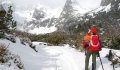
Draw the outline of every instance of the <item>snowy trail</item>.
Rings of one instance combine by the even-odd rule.
[[[46,62],[48,63],[44,65],[45,68],[40,69],[43,70],[80,70],[81,69],[82,70],[83,68],[81,64],[84,64],[84,63],[81,63],[80,59],[81,61],[82,59],[82,62],[84,61],[84,57],[76,56],[76,55],[80,55],[79,52],[75,52],[75,53],[71,51],[77,51],[71,48],[68,49],[68,47],[64,47],[50,46],[51,47],[46,47],[42,49],[45,50],[47,54],[46,58],[47,57],[52,60]],[[49,64],[52,66],[47,68],[46,66],[49,65]],[[78,58],[79,57],[80,60],[77,60]],[[81,55],[83,55],[82,53]]]
[[[50,58],[52,60],[47,61],[48,65],[50,64],[51,66],[47,68],[46,67],[47,64],[45,64],[45,66],[40,70],[84,70],[85,61],[85,57],[84,52],[80,52],[74,49],[69,47],[70,46],[65,45],[67,46],[61,47],[63,46],[49,46],[42,48],[46,53],[47,55],[46,57]],[[100,52],[102,61],[105,69],[107,68],[109,70],[113,70],[112,67],[108,61],[105,57],[109,50],[107,49],[102,49],[104,50]],[[102,70],[102,69],[99,58],[97,58],[97,70]],[[91,61],[92,61],[90,57],[90,63],[89,66],[90,70],[92,69],[92,64],[91,66],[92,62]],[[119,68],[116,68],[116,70],[119,70]],[[40,55],[42,55],[41,52]]]

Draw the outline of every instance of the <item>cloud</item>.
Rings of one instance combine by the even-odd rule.
[[[100,6],[101,0],[76,0],[82,8],[87,9],[89,10],[94,9]]]
[[[64,4],[65,4],[66,0],[11,0],[13,3],[15,7],[15,9],[19,10],[17,9],[21,10],[32,9],[39,5],[40,6],[41,6],[51,9],[56,9],[61,8],[59,9],[63,8]],[[102,0],[73,0],[71,1],[76,1],[78,4],[78,6],[86,10],[91,11],[89,10],[94,9],[100,5],[101,1]]]
[[[12,1],[16,7],[16,8],[20,9],[24,9],[35,8],[33,7],[38,6],[39,3],[41,6],[52,8],[52,9],[64,6],[64,4],[66,0],[12,0]]]

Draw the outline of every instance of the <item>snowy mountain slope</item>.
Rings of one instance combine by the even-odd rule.
[[[105,32],[102,34],[105,38],[106,35],[113,36],[113,35],[116,36],[119,34],[120,28],[120,24],[119,26],[120,20],[119,22],[120,16],[120,12],[119,14],[120,10],[119,8],[120,6],[120,0],[109,0],[111,1],[107,0],[102,0],[105,1],[105,5],[104,6],[100,6],[100,7],[89,12],[88,11],[88,15],[92,15],[93,17],[94,22],[95,20],[95,24],[93,24],[97,26],[95,27],[100,27],[97,29],[102,29],[100,28],[104,29],[100,32]],[[111,33],[114,32],[116,33]]]
[[[41,27],[35,28],[32,30],[27,31],[32,34],[40,34],[51,33],[57,30],[58,29],[54,26],[50,26],[52,27]]]
[[[34,28],[38,29],[37,31],[39,31],[39,29],[42,30],[42,29],[39,28],[42,27],[42,28],[45,27],[46,30],[49,30],[49,29],[53,31],[52,32],[56,30],[52,29],[51,28],[57,24],[60,24],[56,21],[58,20],[52,20],[55,22],[51,22],[51,19],[54,19],[59,18],[60,15],[63,10],[66,0],[43,0],[45,1],[41,0],[16,0],[18,1],[12,0],[0,0],[3,2],[1,2],[5,9],[6,9],[8,5],[12,5],[13,6],[14,14],[13,12],[14,19],[18,22],[17,29],[24,31],[29,32],[28,30],[33,30],[31,31],[36,30],[32,28]],[[76,12],[75,14],[79,13],[82,14],[86,13],[86,12],[99,6],[101,1],[102,0],[71,0],[73,3],[75,10],[76,8]],[[37,20],[33,18],[33,14],[35,10],[36,9],[40,9],[42,8],[45,13],[45,17],[40,20]],[[30,23],[34,21],[35,21],[34,23]],[[46,28],[47,25],[47,29]],[[45,33],[47,33],[46,31]],[[44,26],[43,25],[44,23]],[[25,29],[26,28],[28,29]]]
[[[85,57],[85,56],[84,52],[78,52],[80,51],[73,49],[75,48],[70,48],[70,46],[69,45],[59,46],[47,46],[47,44],[46,43],[38,42],[33,42],[34,45],[36,45],[36,50],[37,48],[38,52],[36,52],[32,49],[26,44],[26,46],[21,44],[20,45],[20,41],[18,37],[17,39],[16,37],[17,43],[13,43],[7,40],[1,40],[0,38],[0,43],[3,43],[7,45],[10,43],[9,50],[14,53],[18,54],[20,56],[25,68],[25,70],[84,70],[84,66],[85,62],[84,63]],[[100,53],[103,64],[105,69],[112,70],[112,66],[110,65],[111,63],[105,58],[106,54],[108,54],[109,49],[102,49],[102,51]],[[97,57],[97,70],[102,70],[102,67],[101,67],[99,59]],[[6,67],[6,69],[2,69],[4,68],[3,65],[0,65],[0,70],[13,70],[12,68]],[[120,55],[120,54],[119,50],[115,50],[113,51],[117,53],[117,55]],[[90,64],[89,68],[91,69],[92,65],[91,60],[90,58]],[[119,70],[120,68],[120,67],[116,67],[118,68],[115,68],[115,70]]]
[[[94,16],[92,17],[96,17],[92,14],[98,14],[100,12],[106,12],[106,13],[110,11],[111,5],[110,3],[109,5],[105,6],[99,6],[99,7],[88,12],[87,11],[88,15]]]

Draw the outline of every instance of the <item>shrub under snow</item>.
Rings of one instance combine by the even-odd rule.
[[[24,70],[24,67],[22,62],[21,61],[20,57],[17,55],[11,53],[8,49],[8,47],[3,44],[0,44],[0,65],[2,63],[3,64],[7,64],[9,67],[14,66],[14,69],[17,69],[15,68],[22,70]],[[8,46],[9,46],[9,45],[8,44]]]

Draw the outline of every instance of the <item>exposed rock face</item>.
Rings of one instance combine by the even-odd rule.
[[[102,0],[101,2],[101,6],[106,6],[112,2],[113,1],[115,0]]]
[[[66,2],[64,6],[63,11],[61,13],[60,17],[59,17],[57,22],[58,24],[57,25],[58,29],[62,30],[60,31],[66,31],[64,32],[70,33],[74,32],[74,28],[75,30],[79,23],[79,20],[78,15],[75,14],[76,9],[74,8],[73,1],[71,0],[66,0]]]

